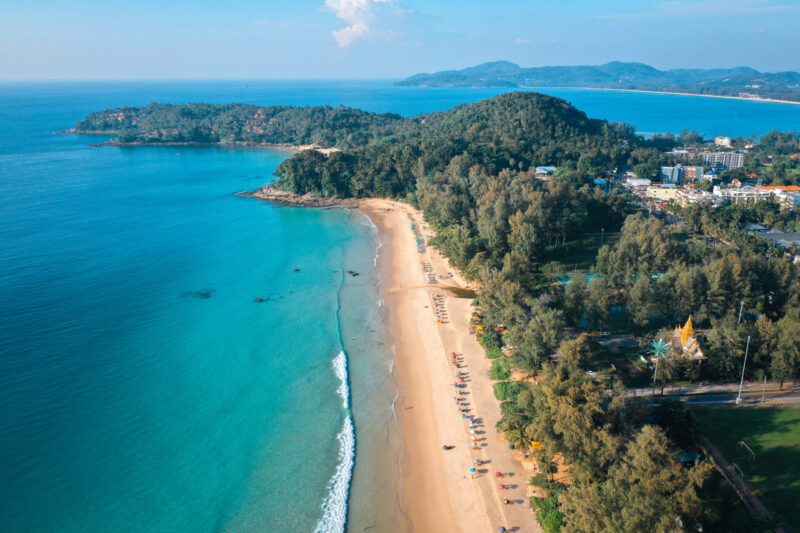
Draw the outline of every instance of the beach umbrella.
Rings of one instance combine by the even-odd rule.
[[[496,476],[498,477],[502,477],[502,473],[500,472],[496,472]]]
[[[501,526],[498,529],[500,533],[506,533],[507,529],[505,527]]]
[[[474,468],[470,468],[469,472],[471,473],[475,473],[476,471],[476,469]]]

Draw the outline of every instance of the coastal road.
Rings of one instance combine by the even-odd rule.
[[[650,388],[631,389],[626,392],[630,395],[647,397],[651,396],[656,400],[660,398],[678,399],[696,405],[735,404],[738,395],[739,385],[735,383],[723,384],[700,385],[681,387],[666,387],[662,396],[660,387]],[[778,383],[748,383],[743,386],[740,405],[746,406],[775,405],[800,405],[800,383],[794,382],[786,382],[781,390]]]

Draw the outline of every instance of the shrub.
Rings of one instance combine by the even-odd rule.
[[[490,377],[494,380],[505,380],[510,377],[511,373],[510,367],[508,361],[504,358],[493,360],[490,371]]]
[[[559,533],[564,520],[564,516],[559,510],[549,510],[541,509],[536,512],[538,522],[546,533]]]
[[[499,348],[491,347],[493,348],[488,348],[486,352],[486,357],[489,359],[496,359],[505,355],[503,353]]]
[[[499,333],[492,329],[487,329],[481,336],[479,340],[482,345],[486,348],[497,348],[499,349],[502,345],[501,337]]]
[[[527,389],[527,385],[523,382],[510,382],[505,381],[501,382],[494,383],[494,392],[497,399],[501,401],[514,399],[523,390]]]
[[[548,480],[546,475],[542,473],[538,473],[530,478],[529,483],[532,486],[544,487]],[[537,508],[533,500],[537,498],[532,497],[531,501],[531,505],[533,508]]]

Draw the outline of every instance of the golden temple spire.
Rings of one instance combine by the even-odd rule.
[[[681,343],[684,344],[691,338],[695,336],[692,323],[692,318],[690,314],[686,323],[682,329],[680,335]]]

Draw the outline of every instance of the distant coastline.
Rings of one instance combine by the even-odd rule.
[[[796,105],[800,105],[800,101],[783,100],[757,97],[731,96],[668,91],[645,90],[639,89],[626,89],[612,88],[590,87],[558,86],[535,86],[527,87],[518,87],[525,90],[534,89],[538,90],[555,89],[573,89],[589,91],[608,91],[634,93],[665,94],[667,95],[690,96],[748,101]]]
[[[494,61],[456,70],[448,70],[431,73],[419,73],[395,83],[401,86],[503,88],[584,88],[708,96],[761,100],[782,103],[800,103],[800,72],[761,72],[749,67],[698,69],[689,68],[661,70],[643,63],[614,61],[601,65],[578,65],[523,67],[508,61]]]

